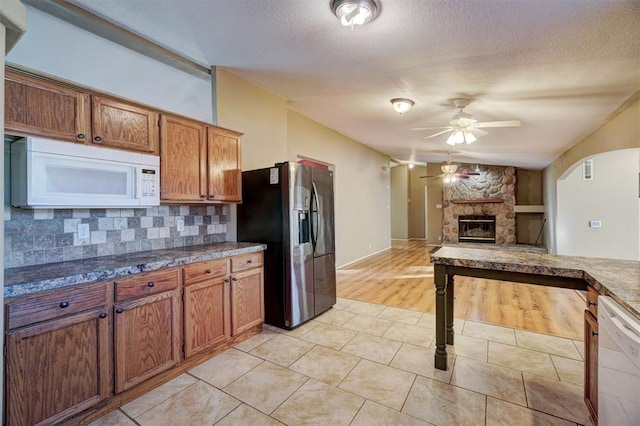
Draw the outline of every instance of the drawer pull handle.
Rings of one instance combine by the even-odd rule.
[[[152,281],[150,282],[148,282],[147,286],[150,287],[154,287],[155,285],[156,284]]]
[[[208,274],[212,273],[211,269],[207,269],[204,271]]]
[[[123,308],[118,308],[117,310],[116,308],[116,313],[119,314],[123,313]]]
[[[252,264],[252,259],[250,259],[246,262],[249,264]]]
[[[61,302],[59,306],[59,307],[63,309],[69,307],[69,302],[68,302],[64,301],[66,302]]]
[[[99,316],[99,318],[103,319],[107,317],[107,314],[105,313],[101,313]]]
[[[593,337],[598,336],[598,333],[594,331],[591,332],[592,336]]]
[[[594,302],[588,301],[588,306],[597,306],[597,302]]]

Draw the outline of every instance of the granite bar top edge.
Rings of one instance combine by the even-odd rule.
[[[4,270],[5,280],[4,295],[5,299],[31,294],[43,291],[94,283],[114,278],[220,258],[252,253],[265,250],[267,245],[258,243],[235,243],[225,242],[204,245],[188,246],[175,248],[132,253],[124,255],[104,256],[95,258],[73,261],[6,269]]]
[[[517,272],[551,276],[579,278],[584,280],[601,294],[609,296],[640,319],[640,261],[619,259],[594,258],[537,253],[517,252],[506,249],[494,249],[468,248],[445,246],[433,253],[430,259],[433,264],[478,268],[499,271]]]

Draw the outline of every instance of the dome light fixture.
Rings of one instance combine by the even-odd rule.
[[[405,98],[395,98],[390,101],[393,107],[393,108],[397,113],[401,115],[404,113],[409,111],[415,103],[413,100]]]
[[[331,0],[331,10],[340,21],[343,26],[349,26],[353,32],[354,25],[363,25],[371,21],[376,18],[378,10],[378,6],[375,0]]]

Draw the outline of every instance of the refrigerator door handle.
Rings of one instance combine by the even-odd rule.
[[[319,220],[314,220],[314,211],[312,206],[310,213],[310,221],[312,245],[315,253],[318,233]],[[315,204],[315,212],[318,216],[320,213],[320,207],[318,198],[317,193],[318,195],[317,188],[314,181],[312,183],[312,189],[311,196],[312,204]]]

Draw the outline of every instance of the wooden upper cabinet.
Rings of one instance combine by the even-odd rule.
[[[228,202],[241,202],[241,155],[239,135],[229,132],[221,132],[219,129],[208,127],[207,132],[208,154],[208,200]]]
[[[162,114],[161,121],[161,201],[180,201],[199,202],[206,201],[206,139],[205,126],[191,120]]]
[[[85,93],[44,80],[33,78],[6,70],[5,79],[5,133],[12,134],[41,136],[76,142],[85,142],[91,137],[90,130],[90,95]]]
[[[132,104],[101,96],[92,96],[92,126],[93,136],[90,142],[109,147],[154,154],[158,154],[158,116],[157,112]]]

